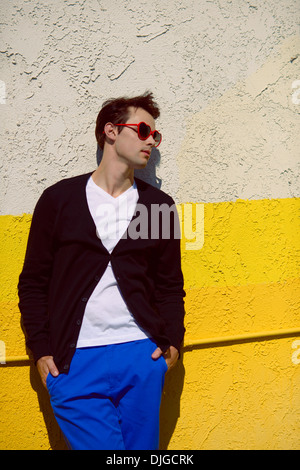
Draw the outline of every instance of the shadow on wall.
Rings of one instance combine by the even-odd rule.
[[[160,420],[160,450],[167,450],[176,426],[177,421],[180,415],[180,401],[183,388],[185,372],[183,361],[183,352],[181,352],[181,356],[174,368],[169,371],[166,375],[164,388],[161,405]]]

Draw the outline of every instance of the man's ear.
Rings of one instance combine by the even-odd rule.
[[[115,140],[118,133],[117,127],[113,124],[111,122],[107,122],[104,127],[104,132],[107,138],[111,140],[113,142],[111,142],[112,144]]]

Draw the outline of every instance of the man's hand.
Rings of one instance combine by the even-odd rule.
[[[164,353],[162,351],[159,347],[153,352],[151,356],[153,360],[157,360],[161,355],[163,355],[165,359],[168,366],[168,370],[175,366],[179,356],[179,352],[178,351],[174,346],[170,346],[168,350]]]
[[[50,373],[55,377],[59,375],[59,372],[53,360],[53,356],[42,356],[37,362],[37,368],[42,380],[42,382],[45,388],[47,388],[46,383],[46,379],[48,374]]]

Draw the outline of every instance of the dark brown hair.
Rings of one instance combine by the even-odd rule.
[[[129,107],[141,108],[148,112],[155,120],[160,116],[160,111],[158,106],[153,99],[153,95],[151,92],[147,92],[142,95],[130,98],[126,97],[115,98],[107,100],[103,103],[102,108],[97,116],[95,132],[96,139],[100,148],[103,149],[104,146],[105,134],[103,134],[104,127],[107,122],[110,122],[114,124],[126,123],[129,117]],[[122,128],[118,128],[118,132],[122,132]]]

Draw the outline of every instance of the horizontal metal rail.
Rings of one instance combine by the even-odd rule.
[[[30,356],[24,355],[20,356],[15,356],[7,357],[3,358],[5,362],[3,363],[6,364],[7,364],[15,362],[29,362],[33,360],[29,357]],[[4,364],[2,363],[0,363],[0,364]]]
[[[184,340],[184,349],[192,349],[196,347],[212,346],[214,345],[238,342],[243,342],[259,340],[265,340],[286,337],[296,336],[300,335],[300,327],[295,328],[291,328],[275,330],[249,333],[245,333],[233,335],[207,338],[192,340]]]
[[[245,333],[233,335],[225,336],[213,337],[200,339],[190,340],[186,339],[184,342],[183,350],[190,350],[199,347],[207,347],[221,345],[229,343],[235,343],[259,340],[267,340],[285,337],[289,337],[296,336],[300,335],[300,327],[295,328],[291,328],[267,331],[256,332],[250,333]],[[32,362],[32,359],[26,355],[20,356],[12,356],[3,358],[3,362],[0,362],[0,365],[8,365],[14,363],[23,363]]]

